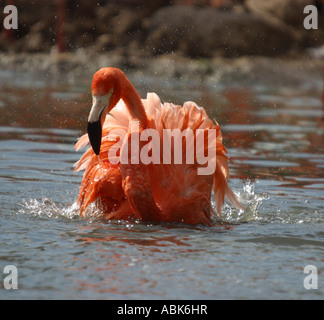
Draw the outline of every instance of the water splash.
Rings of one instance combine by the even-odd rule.
[[[32,216],[55,218],[80,219],[79,211],[79,207],[76,201],[70,205],[57,204],[51,199],[47,197],[44,197],[40,200],[34,199],[24,200],[19,204],[22,208],[16,214],[26,214]],[[103,219],[103,215],[102,211],[95,203],[91,203],[87,208],[85,214],[81,219],[91,222]]]
[[[243,206],[246,210],[237,209],[226,203],[225,204],[222,211],[222,220],[228,222],[237,223],[254,221],[258,221],[262,220],[259,214],[258,209],[264,200],[269,199],[268,194],[264,193],[256,194],[254,190],[255,184],[251,180],[245,181],[243,186],[242,191],[236,191],[235,193],[239,201]]]
[[[44,197],[39,201],[36,199],[29,199],[28,201],[24,200],[19,204],[22,208],[16,214],[27,214],[33,216],[56,218],[63,217],[67,218],[72,219],[79,217],[77,210],[77,206],[76,202],[69,206],[61,207],[56,204],[51,198]]]
[[[236,191],[235,193],[240,203],[244,206],[245,210],[236,209],[226,202],[222,211],[222,221],[233,223],[238,223],[254,221],[259,221],[263,219],[259,214],[258,210],[264,199],[269,199],[268,195],[264,193],[258,194],[255,193],[254,188],[255,184],[249,180],[244,183],[241,191]],[[47,197],[44,197],[40,200],[34,199],[24,200],[19,204],[21,208],[16,214],[27,214],[33,216],[53,218],[61,218],[76,219],[80,218],[79,213],[78,206],[76,202],[70,205],[57,204],[51,199]],[[90,222],[102,219],[102,212],[95,203],[89,205],[85,214],[86,220],[90,221]],[[213,202],[212,205],[215,211],[216,209],[216,203]]]

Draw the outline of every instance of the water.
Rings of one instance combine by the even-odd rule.
[[[82,155],[74,151],[73,145],[85,129],[90,100],[87,81],[70,84],[46,81],[35,82],[24,75],[12,82],[1,80],[0,107],[0,197],[0,299],[317,299],[324,299],[324,133],[323,110],[320,98],[320,86],[286,86],[274,88],[260,85],[230,87],[208,83],[198,86],[194,83],[166,83],[134,80],[141,93],[154,89],[163,99],[178,102],[190,99],[205,107],[212,117],[216,117],[222,127],[224,138],[233,162],[230,167],[232,178],[230,184],[247,209],[243,214],[226,205],[223,211],[223,219],[233,224],[228,227],[214,226],[210,227],[126,222],[106,222],[99,219],[80,219],[75,212],[75,204],[82,175],[73,171],[73,164]],[[6,274],[2,273],[4,267],[9,264],[18,267],[18,290],[6,290],[2,284]],[[305,290],[304,285],[304,267],[312,264],[318,268],[318,289]]]

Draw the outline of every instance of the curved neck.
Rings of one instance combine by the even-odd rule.
[[[147,118],[143,104],[141,99],[138,93],[135,88],[129,80],[126,77],[123,79],[121,96],[129,112],[131,119],[131,121],[139,121],[141,127],[143,128],[147,128]]]
[[[161,211],[155,201],[153,191],[150,182],[150,174],[149,167],[140,162],[136,164],[132,164],[131,160],[132,154],[132,124],[129,125],[129,133],[127,141],[128,145],[128,156],[130,160],[128,164],[124,164],[120,166],[121,173],[123,178],[123,188],[128,201],[134,212],[137,218],[147,221],[160,221],[161,217]],[[139,123],[138,133],[147,128],[147,116],[141,99],[135,88],[127,78],[123,76],[122,85],[121,96],[130,114],[130,121],[138,121]],[[139,144],[144,143],[140,141]]]

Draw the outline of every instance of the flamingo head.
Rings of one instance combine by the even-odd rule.
[[[121,97],[121,80],[122,76],[120,70],[113,68],[102,68],[95,73],[93,77],[92,86],[92,98],[93,100],[91,110],[88,119],[88,134],[91,146],[94,152],[98,155],[100,151],[101,142],[102,134],[102,126],[104,122],[106,116],[112,109],[117,103]]]

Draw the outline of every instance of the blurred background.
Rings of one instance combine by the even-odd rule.
[[[152,1],[138,0],[98,0],[94,1],[78,0],[0,0],[0,11],[3,22],[6,16],[4,6],[11,4],[16,6],[18,13],[18,29],[6,30],[0,22],[0,85],[4,92],[11,92],[20,102],[16,103],[15,110],[21,110],[14,115],[11,108],[2,108],[1,125],[13,124],[34,127],[42,126],[49,127],[86,128],[79,120],[88,112],[91,76],[100,67],[112,66],[121,68],[132,79],[143,98],[149,90],[159,93],[162,98],[177,103],[190,99],[201,105],[220,106],[219,96],[213,97],[219,89],[237,87],[245,92],[263,87],[275,93],[285,86],[297,92],[299,87],[315,90],[312,94],[321,100],[323,84],[324,32],[324,4],[322,0],[159,0]],[[308,16],[304,12],[305,5],[315,5],[318,11],[318,29],[305,30],[304,19]],[[38,106],[56,105],[51,112],[62,112],[45,120],[41,112],[35,113],[33,117],[26,115],[25,103],[32,105],[34,109]],[[78,104],[79,117],[65,105],[70,95],[64,91],[76,91],[87,94],[86,99],[80,98]],[[36,96],[30,88],[37,91],[40,87],[60,92],[48,105],[49,97],[45,95],[43,102],[38,91]],[[3,106],[11,103],[4,93],[1,97]],[[22,88],[28,89],[22,94]]]
[[[320,28],[324,21],[324,9],[319,12],[319,29],[309,31],[304,28],[303,21],[306,16],[303,11],[306,4],[315,4],[321,9],[321,1],[307,0],[159,0],[152,1],[138,0],[121,0],[117,1],[103,0],[88,1],[84,0],[32,0],[0,0],[2,19],[4,19],[3,9],[6,4],[14,4],[18,10],[18,29],[8,31],[3,28],[0,37],[0,50],[4,52],[50,52],[54,47],[60,51],[75,51],[83,47],[93,53],[113,52],[123,56],[153,56],[173,53],[194,58],[202,57],[206,58],[218,56],[233,57],[248,55],[262,55],[269,56],[296,55],[311,47],[320,47],[324,42],[324,28]]]

